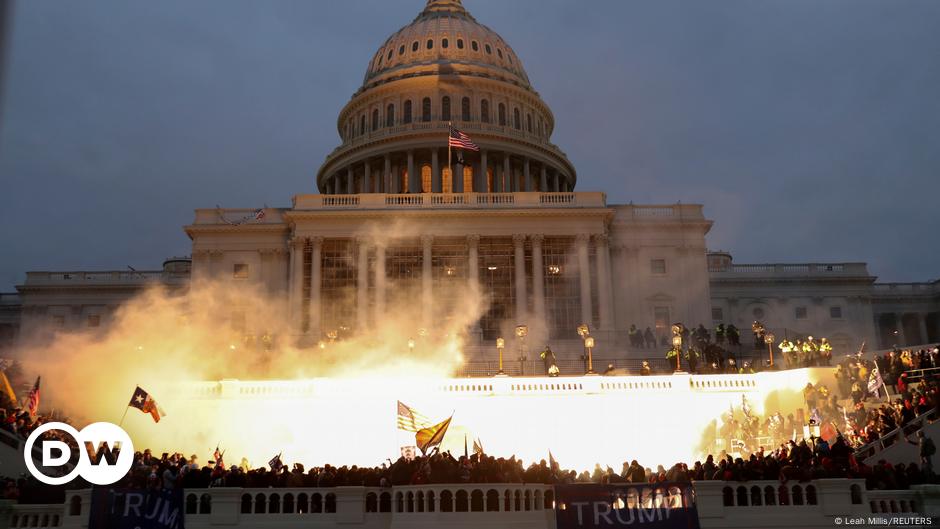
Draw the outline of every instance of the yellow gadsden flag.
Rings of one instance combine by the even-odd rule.
[[[416,434],[416,444],[426,456],[433,447],[440,445],[452,420],[452,416],[444,421],[435,425],[419,430]]]

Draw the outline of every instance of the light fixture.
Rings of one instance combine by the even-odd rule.
[[[498,267],[496,266],[491,265],[486,268],[490,271],[494,271],[498,269]]]
[[[550,275],[559,275],[561,272],[561,267],[556,265],[552,265],[548,266],[548,271]]]
[[[589,327],[587,323],[583,323],[577,327],[577,332],[579,336],[583,339],[589,335],[590,331]]]

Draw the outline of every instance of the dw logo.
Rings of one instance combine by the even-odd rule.
[[[120,427],[111,423],[101,422],[90,424],[80,431],[67,424],[59,422],[51,422],[42,425],[30,434],[24,446],[24,459],[28,470],[37,480],[50,485],[61,485],[69,482],[79,475],[90,483],[98,485],[108,485],[119,481],[130,469],[133,463],[134,449],[129,435]],[[78,446],[78,463],[64,476],[49,476],[39,470],[34,461],[33,446],[39,441],[41,454],[41,466],[48,469],[65,467],[72,458],[72,446],[63,440],[46,438],[40,441],[40,436],[54,430],[68,434],[74,441],[74,446]]]

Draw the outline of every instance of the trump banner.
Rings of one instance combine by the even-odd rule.
[[[694,497],[694,491],[690,483],[669,483],[635,484],[626,483],[609,485],[595,484],[555,485],[556,513],[557,529],[595,528],[700,529]]]
[[[88,529],[184,529],[184,510],[182,489],[168,490],[118,489],[102,487],[93,487]]]

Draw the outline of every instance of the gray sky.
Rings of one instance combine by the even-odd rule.
[[[464,0],[476,18],[502,35],[522,59],[532,83],[556,114],[555,141],[579,170],[579,190],[604,190],[612,203],[702,203],[715,225],[708,238],[709,248],[731,250],[737,262],[867,261],[881,280],[914,281],[940,277],[938,203],[940,182],[940,2],[934,0],[794,0],[686,1]],[[340,2],[199,0],[54,2],[20,1],[15,5],[0,146],[0,291],[11,291],[28,270],[158,268],[164,257],[189,254],[190,245],[180,226],[191,222],[195,207],[288,206],[293,193],[315,192],[314,176],[325,155],[338,144],[335,117],[361,82],[368,62],[387,36],[413,19],[424,0],[361,0]]]

